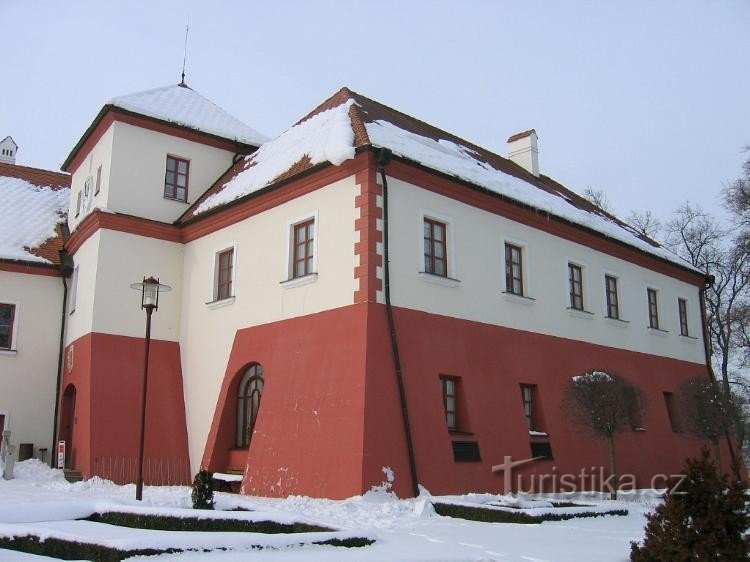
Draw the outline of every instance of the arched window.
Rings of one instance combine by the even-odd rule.
[[[245,372],[240,382],[238,389],[236,445],[239,448],[244,448],[249,446],[259,409],[264,383],[262,366],[258,364],[252,364]]]

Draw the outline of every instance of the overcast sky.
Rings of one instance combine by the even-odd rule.
[[[0,138],[10,133],[20,146],[18,164],[57,169],[108,98],[180,81],[186,20],[190,19],[187,82],[193,88],[261,132],[275,137],[343,85],[504,155],[509,135],[534,127],[540,136],[540,170],[581,193],[587,186],[604,190],[619,214],[651,208],[661,217],[687,199],[716,211],[720,187],[739,175],[750,139],[750,2],[746,0],[650,2],[474,1],[263,1],[56,1],[0,0],[0,36],[3,46],[0,79]]]

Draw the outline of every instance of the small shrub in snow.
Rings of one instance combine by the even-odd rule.
[[[202,468],[196,475],[193,482],[191,496],[194,509],[201,509],[210,510],[214,509],[214,503],[212,481],[212,473]]]
[[[715,463],[711,459],[708,449],[704,448],[700,459],[687,459],[684,469],[685,479],[667,494],[664,503],[658,506],[653,514],[647,515],[646,537],[643,545],[631,542],[631,562],[686,562],[696,560],[718,560],[735,561],[746,560],[748,556],[748,544],[745,535],[750,524],[750,519],[745,502],[746,485],[741,481],[728,486],[724,475],[719,476]]]

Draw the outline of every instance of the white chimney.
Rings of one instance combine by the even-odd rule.
[[[536,130],[532,129],[510,136],[507,141],[508,145],[508,158],[514,162],[527,170],[535,176],[539,176],[538,145],[538,138]]]
[[[0,162],[11,164],[15,164],[15,158],[18,146],[15,142],[10,136],[6,136],[0,143]]]

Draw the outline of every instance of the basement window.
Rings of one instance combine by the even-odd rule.
[[[475,441],[453,441],[452,444],[453,453],[455,462],[481,462],[481,458],[478,443]]]

